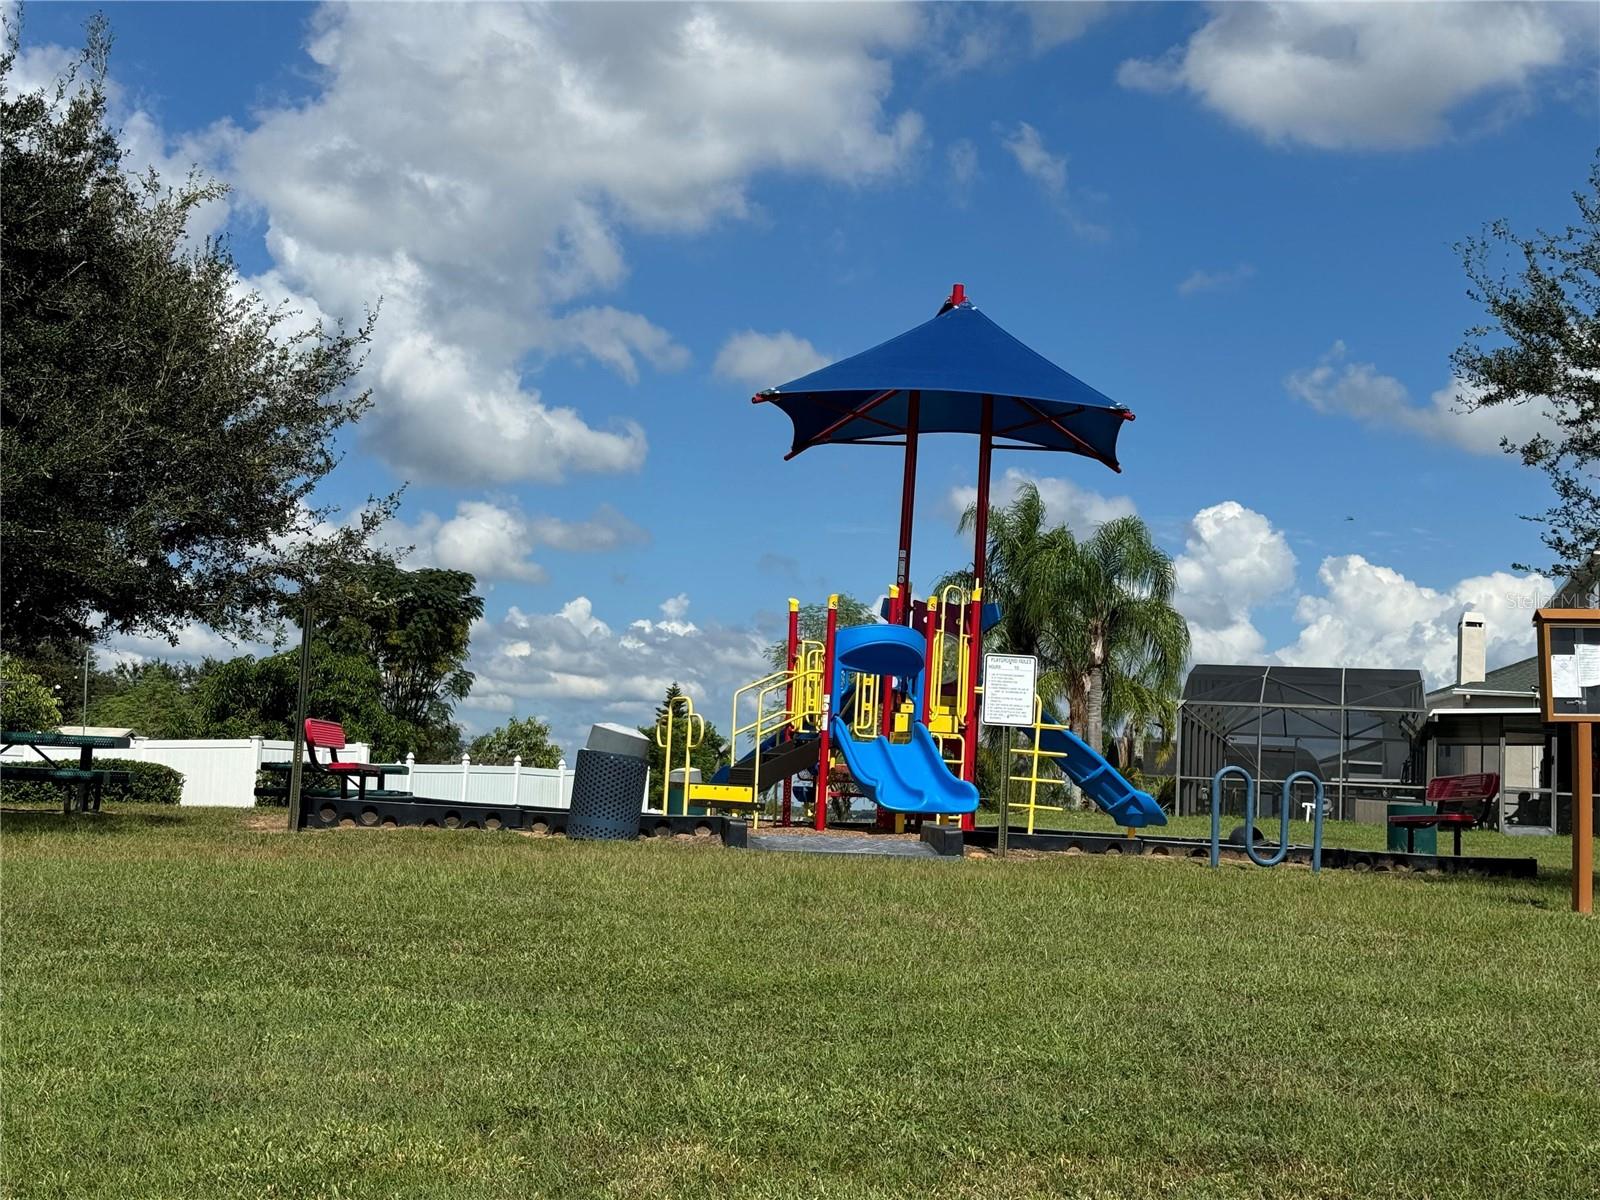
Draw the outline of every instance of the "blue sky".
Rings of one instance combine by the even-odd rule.
[[[880,594],[892,574],[899,485],[895,452],[823,446],[786,465],[787,421],[748,395],[927,319],[957,279],[1000,325],[1138,414],[1123,436],[1121,476],[1081,458],[1012,454],[995,467],[1038,477],[1056,515],[1083,530],[1110,513],[1138,511],[1176,557],[1199,659],[1452,668],[1454,621],[1466,606],[1489,613],[1492,664],[1526,652],[1528,606],[1548,582],[1509,569],[1542,556],[1535,528],[1518,516],[1545,507],[1544,483],[1493,448],[1542,419],[1532,410],[1465,418],[1451,411],[1450,353],[1477,317],[1452,243],[1499,216],[1521,229],[1565,224],[1597,144],[1596,9],[1588,6],[1108,6],[469,7],[125,4],[112,7],[116,99],[133,160],[180,171],[196,161],[235,189],[204,221],[229,235],[242,270],[269,295],[334,318],[385,302],[368,377],[378,401],[324,495],[344,507],[409,481],[396,540],[417,545],[416,560],[476,570],[489,608],[474,645],[481,685],[462,717],[481,728],[514,711],[549,716],[569,740],[586,720],[640,716],[664,679],[680,677],[718,714],[790,595]],[[923,446],[914,580],[968,561],[953,516],[976,467],[972,441],[940,437]],[[25,9],[23,79],[39,77],[77,40],[89,7],[60,4]],[[214,636],[193,630],[183,652],[215,651]]]

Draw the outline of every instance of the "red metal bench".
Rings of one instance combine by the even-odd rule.
[[[310,788],[301,794],[309,796],[319,794],[318,788],[326,788],[336,780],[340,797],[348,797],[350,781],[355,781],[358,800],[367,798],[367,780],[376,779],[378,793],[383,794],[385,776],[407,776],[409,768],[400,764],[372,764],[339,760],[337,755],[346,745],[345,732],[339,722],[309,717],[304,724],[308,760],[304,765],[309,775]],[[287,785],[257,787],[255,794],[259,797],[278,797],[288,795]],[[262,763],[262,771],[278,774],[292,773],[292,762]],[[327,750],[327,762],[318,757],[318,750]]]
[[[1388,818],[1389,827],[1406,829],[1407,835],[1407,853],[1414,853],[1416,828],[1445,827],[1453,832],[1454,856],[1461,857],[1461,835],[1464,829],[1488,824],[1500,789],[1500,776],[1494,772],[1471,775],[1437,777],[1427,784],[1425,800],[1436,805],[1435,812],[1393,815]]]

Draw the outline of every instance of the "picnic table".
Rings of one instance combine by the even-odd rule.
[[[92,734],[72,734],[59,731],[2,731],[0,735],[0,752],[18,746],[28,746],[42,761],[43,766],[26,762],[0,761],[0,778],[21,782],[45,782],[64,786],[63,813],[71,813],[75,799],[77,811],[88,812],[92,795],[93,811],[100,811],[102,787],[108,782],[126,782],[129,772],[94,769],[93,752],[98,749],[126,749],[132,745],[131,737],[124,735]],[[45,747],[56,749],[76,748],[79,752],[77,767],[63,766],[45,752]]]

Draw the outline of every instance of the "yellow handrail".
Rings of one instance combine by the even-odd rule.
[[[674,697],[667,703],[665,713],[657,721],[654,732],[656,744],[663,750],[662,760],[663,766],[661,792],[661,815],[670,815],[670,777],[674,770],[673,762],[676,716],[680,701],[683,709],[683,775],[680,805],[683,815],[687,815],[689,785],[693,750],[704,742],[705,730],[704,717],[694,711],[692,699],[685,694]]]
[[[823,699],[826,689],[823,674],[825,648],[821,642],[802,641],[796,655],[795,719],[798,731],[809,721],[813,730],[819,728],[826,715],[823,711]]]
[[[881,677],[876,675],[859,675],[855,675],[854,705],[851,724],[852,735],[858,740],[870,740],[877,737],[880,729],[882,696]]]
[[[738,689],[733,696],[729,741],[730,762],[738,762],[740,740],[749,737],[753,753],[754,778],[759,782],[762,745],[772,736],[787,730],[796,733],[815,731],[823,718],[822,709],[824,648],[820,642],[802,641],[797,648],[795,669],[773,672]],[[751,719],[740,722],[741,706],[753,697],[755,711]]]
[[[928,600],[927,619],[933,623],[933,634],[926,669],[928,677],[924,718],[940,749],[941,757],[956,775],[960,774],[964,760],[966,717],[968,710],[967,684],[970,678],[970,655],[967,631],[971,593],[960,584],[949,584]],[[944,683],[947,664],[955,668],[955,699],[946,702]],[[954,631],[946,628],[946,611],[952,607],[956,610]]]

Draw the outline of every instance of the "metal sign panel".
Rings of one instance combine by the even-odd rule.
[[[1033,727],[1035,721],[1035,703],[1038,659],[1033,656],[998,654],[984,655],[984,666],[981,720],[984,725]]]

